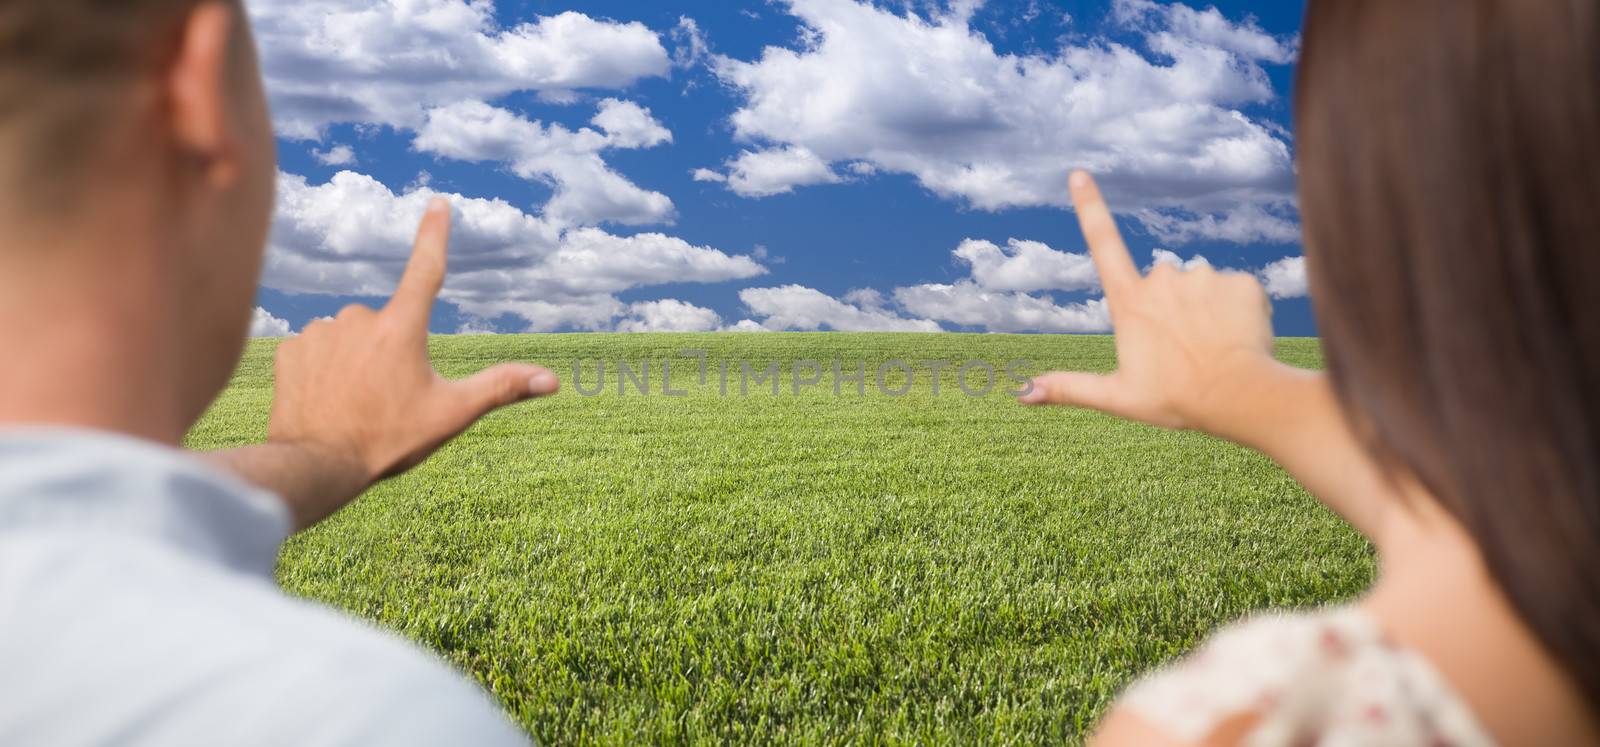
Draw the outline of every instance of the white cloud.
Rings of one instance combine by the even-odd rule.
[[[1076,333],[1105,332],[1111,329],[1109,314],[1102,299],[1061,306],[1046,298],[1015,292],[998,292],[987,290],[969,280],[948,285],[929,284],[898,288],[894,293],[895,300],[910,314],[993,332],[1021,332]]]
[[[745,256],[733,256],[705,247],[696,247],[681,239],[657,233],[643,233],[626,237],[616,236],[595,228],[568,230],[556,251],[548,257],[542,267],[526,270],[516,279],[521,282],[535,282],[567,293],[613,293],[637,287],[678,282],[713,282],[754,277],[766,271],[754,260]]]
[[[1274,298],[1282,299],[1303,297],[1309,294],[1307,274],[1304,257],[1297,256],[1284,258],[1271,263],[1261,269],[1257,274],[1269,294]]]
[[[1308,293],[1308,285],[1304,258],[1299,256],[1282,258],[1254,271],[1231,268],[1216,268],[1204,255],[1197,255],[1185,260],[1175,253],[1162,249],[1154,249],[1152,265],[1167,264],[1186,271],[1210,266],[1222,272],[1246,272],[1255,275],[1271,298],[1282,299],[1305,297]]]
[[[876,175],[877,171],[877,167],[871,163],[866,161],[854,161],[847,164],[846,168],[852,173],[858,176],[865,177]]]
[[[691,175],[694,181],[699,182],[708,182],[721,183],[727,181],[727,177],[720,173],[710,169],[702,168],[697,168],[691,171]]]
[[[798,187],[840,182],[840,177],[832,171],[829,164],[805,147],[785,147],[756,151],[745,151],[727,164],[729,171],[726,177],[729,188],[739,195],[747,197],[763,197],[787,193]]]
[[[1061,252],[1039,242],[1011,239],[1005,249],[991,242],[967,239],[952,254],[969,265],[972,277],[949,284],[925,284],[895,288],[890,297],[872,288],[857,288],[837,299],[813,289],[797,285],[742,290],[740,297],[755,317],[763,317],[762,327],[769,330],[914,331],[940,331],[939,321],[994,332],[1088,333],[1110,331],[1110,318],[1104,302],[1098,298],[1062,305],[1047,295],[1033,295],[1032,291],[1098,291],[1098,278],[1088,255]]]
[[[721,317],[712,310],[674,299],[634,303],[629,308],[630,317],[620,322],[617,329],[621,332],[702,332],[715,331],[722,326]]]
[[[454,211],[451,247],[451,272],[441,297],[474,318],[495,319],[508,313],[522,318],[533,331],[563,328],[608,329],[630,310],[613,295],[629,289],[679,282],[717,282],[761,276],[766,270],[752,257],[731,255],[657,233],[617,236],[597,228],[564,228],[544,218],[530,215],[504,201],[450,195]],[[391,293],[408,257],[416,225],[434,191],[423,187],[397,194],[369,176],[343,170],[324,184],[312,185],[302,176],[279,174],[279,202],[263,284],[286,292],[384,296]]]
[[[382,296],[391,292],[409,254],[417,223],[434,191],[426,188],[396,194],[370,176],[342,170],[324,184],[312,185],[302,176],[279,173],[278,202],[264,280],[269,287],[290,292]],[[562,233],[535,216],[528,215],[505,201],[455,197],[451,250],[452,272],[498,269],[542,261],[556,250]]]
[[[757,322],[749,319],[744,319],[722,330],[728,332],[748,333],[751,332],[766,332],[771,331]]]
[[[418,151],[471,162],[495,161],[508,163],[514,173],[525,178],[551,181],[555,192],[543,209],[544,216],[562,226],[595,225],[604,222],[637,225],[672,222],[675,212],[672,201],[662,193],[642,189],[608,167],[599,154],[606,149],[644,147],[671,139],[669,134],[641,106],[608,98],[594,119],[606,132],[583,128],[575,132],[556,124],[545,125],[509,111],[476,101],[460,102],[429,110],[413,144]]]
[[[420,125],[426,109],[463,100],[488,100],[519,91],[536,91],[549,98],[571,98],[571,92],[586,89],[622,89],[644,78],[666,76],[672,63],[657,34],[641,24],[599,20],[571,11],[506,28],[498,27],[491,0],[253,0],[247,4],[259,45],[279,135],[316,140],[329,124],[344,122],[374,123],[412,130]]]
[[[1264,31],[1251,18],[1240,24],[1231,23],[1214,5],[1201,12],[1177,3],[1164,5],[1150,0],[1115,0],[1112,13],[1116,19],[1129,26],[1154,26],[1153,34],[1169,33],[1181,39],[1189,39],[1231,52],[1246,60],[1258,60],[1278,64],[1290,64],[1297,58],[1297,43],[1279,39]]]
[[[350,146],[339,144],[325,150],[313,150],[312,155],[316,160],[326,165],[335,166],[353,165],[356,161],[354,150]]]
[[[653,117],[649,110],[633,102],[609,98],[600,102],[598,112],[590,122],[607,133],[609,146],[619,148],[648,148],[672,141],[672,134]]]
[[[1177,254],[1165,249],[1157,248],[1152,251],[1152,261],[1150,266],[1146,268],[1148,270],[1158,265],[1168,265],[1184,271],[1214,267],[1210,261],[1203,255],[1195,255],[1186,261]]]
[[[636,102],[600,97],[588,126],[575,129],[531,119],[486,102],[519,91],[535,92],[542,100],[569,103],[586,98],[577,92],[625,88],[644,78],[667,76],[673,64],[658,34],[638,23],[618,23],[569,12],[506,28],[496,24],[493,0],[253,0],[251,7],[280,136],[316,139],[334,122],[386,126],[413,133],[413,148],[436,157],[504,164],[513,174],[549,185],[550,199],[532,213],[501,200],[456,197],[450,278],[440,297],[462,310],[464,331],[487,331],[508,315],[521,318],[531,330],[722,325],[720,319],[695,321],[697,308],[671,300],[631,306],[615,297],[621,291],[658,284],[746,279],[765,273],[759,261],[654,232],[621,237],[596,226],[670,224],[676,209],[667,195],[640,187],[610,167],[603,158],[606,151],[655,147],[673,141],[672,133]],[[425,172],[399,194],[364,174],[343,170],[323,185],[280,173],[279,204],[263,283],[280,291],[385,296],[399,278],[422,207],[434,193]],[[693,19],[683,18],[674,34],[682,66],[702,61],[710,50]],[[354,164],[354,149],[338,144],[312,154],[329,165]]]
[[[1049,54],[1002,55],[956,11],[927,19],[852,0],[787,0],[787,7],[806,27],[798,48],[768,47],[757,61],[716,57],[715,72],[744,97],[731,120],[737,135],[772,152],[809,154],[805,170],[769,170],[761,180],[730,175],[729,188],[752,197],[830,180],[831,163],[863,162],[883,171],[910,174],[934,193],[984,210],[1067,204],[1066,171],[1074,165],[1096,172],[1114,205],[1150,224],[1175,212],[1188,220],[1169,229],[1185,237],[1253,241],[1277,240],[1286,235],[1281,226],[1252,217],[1250,231],[1228,216],[1250,208],[1281,219],[1294,198],[1290,148],[1280,133],[1240,112],[1241,107],[1273,101],[1276,96],[1263,64],[1287,61],[1293,48],[1249,23],[1235,24],[1213,11],[1198,12],[1182,5],[1121,4],[1119,12],[1140,34],[1151,55],[1101,38],[1069,43]]]
[[[1077,291],[1098,288],[1098,275],[1092,259],[1086,254],[1058,251],[1040,242],[1012,239],[1004,249],[989,241],[967,239],[954,251],[954,255],[970,265],[972,278],[984,290],[1029,292],[1045,290]]]
[[[1211,214],[1195,214],[1180,210],[1163,211],[1151,209],[1141,209],[1134,214],[1152,236],[1165,243],[1178,244],[1204,239],[1220,240],[1244,244],[1261,242],[1287,244],[1300,242],[1301,234],[1297,221],[1292,217],[1292,209],[1287,206],[1272,207],[1247,203],[1220,216]]]
[[[771,331],[788,330],[815,331],[821,329],[850,332],[874,331],[937,332],[942,330],[936,322],[925,319],[906,319],[880,309],[867,309],[843,302],[814,289],[792,284],[780,287],[750,288],[741,291],[739,297],[755,316],[763,317],[762,326]]]
[[[469,318],[457,327],[455,334],[472,336],[481,335],[491,335],[497,333],[492,323],[486,320],[473,318]]]
[[[866,309],[880,309],[886,305],[887,300],[880,291],[870,288],[858,288],[846,292],[841,298],[846,303]]]
[[[707,40],[695,19],[681,15],[677,25],[670,35],[677,46],[672,55],[673,66],[682,69],[691,68],[701,63],[710,56],[710,48]]]
[[[259,338],[287,337],[292,334],[291,326],[288,322],[275,316],[263,308],[258,306],[254,309],[249,334],[251,338]]]
[[[1101,299],[1061,305],[1048,295],[1033,295],[1039,291],[1097,291],[1100,283],[1090,256],[1063,252],[1036,241],[1011,239],[1004,248],[986,240],[966,239],[952,254],[970,267],[970,277],[951,284],[925,284],[896,288],[891,296],[898,310],[910,316],[1001,333],[1028,332],[1069,333],[1104,332],[1110,329],[1109,315]],[[879,292],[867,288],[846,294],[845,300],[865,309],[887,313],[888,301]]]

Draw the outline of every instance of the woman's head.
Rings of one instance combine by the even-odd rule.
[[[1600,7],[1590,0],[1310,0],[1296,97],[1297,148],[1308,259],[1316,309],[1336,387],[1354,422],[1384,462],[1425,484],[1473,535],[1500,586],[1547,647],[1566,663],[1593,703],[1600,703],[1600,247]]]
[[[247,329],[270,217],[276,172],[273,139],[255,53],[241,4],[236,0],[6,0],[0,3],[0,189],[6,196],[0,210],[8,231],[0,251],[10,281],[26,287],[64,285],[66,270],[119,272],[121,303],[139,308],[175,333],[186,366],[176,376],[185,416],[195,416],[226,382]],[[113,300],[101,295],[82,302],[109,306]],[[89,287],[91,279],[74,277],[78,287]],[[102,317],[116,317],[117,309],[102,309]]]

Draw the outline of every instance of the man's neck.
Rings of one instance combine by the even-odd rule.
[[[166,285],[157,268],[139,267],[137,251],[80,253],[70,246],[53,246],[48,249],[0,247],[0,346],[8,362],[0,367],[0,426],[70,426],[112,431],[166,443],[178,443],[186,429],[186,407],[181,400],[183,355],[170,306],[157,291]]]

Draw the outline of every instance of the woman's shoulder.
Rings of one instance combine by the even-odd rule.
[[[1236,743],[1256,747],[1320,744],[1492,746],[1492,741],[1462,700],[1420,655],[1389,642],[1373,619],[1357,607],[1341,607],[1310,613],[1259,615],[1220,631],[1200,648],[1174,664],[1139,681],[1124,694],[1118,705],[1153,729],[1180,741],[1198,744],[1213,743],[1218,731],[1233,731],[1241,723],[1249,724]]]

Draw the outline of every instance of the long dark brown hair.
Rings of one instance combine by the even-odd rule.
[[[1417,477],[1471,532],[1493,576],[1520,615],[1581,687],[1591,708],[1600,708],[1600,4],[1590,0],[1310,0],[1296,94],[1297,146],[1303,215],[1314,302],[1335,387],[1358,430],[1387,465]]]

